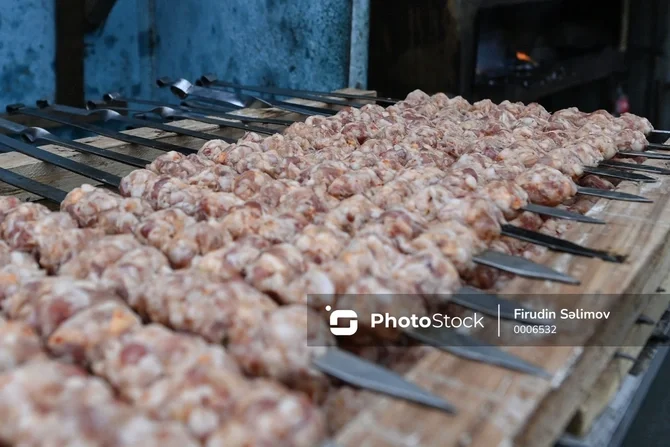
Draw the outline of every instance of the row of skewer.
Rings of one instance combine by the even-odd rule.
[[[201,79],[203,86],[194,86],[183,80],[173,81],[162,79],[160,84],[169,86],[182,100],[181,104],[167,106],[149,101],[108,94],[104,99],[111,107],[99,109],[100,104],[90,104],[94,111],[39,102],[37,109],[15,104],[7,108],[11,112],[34,116],[69,125],[126,142],[184,155],[192,154],[199,151],[159,141],[145,139],[79,121],[70,115],[98,115],[104,120],[119,121],[131,127],[149,127],[205,140],[223,140],[219,136],[146,120],[155,114],[166,121],[174,119],[192,119],[251,132],[272,135],[275,131],[261,125],[291,126],[293,121],[275,118],[252,118],[234,114],[244,106],[228,93],[215,87],[230,89],[254,89],[264,93],[307,99],[337,105],[351,106],[345,99],[355,99],[340,94],[260,88],[217,82],[211,75]],[[61,139],[43,129],[23,127],[8,121],[1,121],[0,126],[21,136],[26,142],[0,135],[0,144],[4,147],[85,176],[110,187],[126,190],[126,197],[149,200],[135,174],[124,179],[39,149],[36,144],[53,143],[136,167],[144,167],[148,161],[73,141]],[[381,392],[449,411],[455,410],[451,405],[422,390],[387,370],[337,348],[330,347],[311,359],[313,366],[325,373],[356,386]],[[546,377],[544,371],[496,348],[479,346],[475,340],[462,334],[413,331],[406,334],[420,342],[435,346],[464,357]],[[76,196],[2,169],[0,180],[58,203],[66,202],[64,208],[81,227],[87,217],[75,206],[83,194],[94,205],[97,200],[124,201],[99,190],[78,189]],[[471,258],[476,263],[520,275],[577,284],[576,279],[525,259],[493,251],[481,251]],[[504,224],[501,234],[573,254],[600,258],[612,262],[623,262],[623,257],[610,253],[589,249],[555,237]],[[502,318],[513,318],[518,304],[464,286],[449,297],[450,301],[493,316],[501,306]],[[639,172],[667,175],[670,171],[660,168],[632,163],[610,161],[600,167],[591,167],[589,173],[625,180],[652,182],[654,178]],[[604,222],[567,210],[526,202],[524,210],[542,215],[597,224]],[[271,99],[261,101],[270,106],[305,115],[335,116],[336,111]],[[645,198],[615,191],[580,187],[575,192],[609,199],[648,202]],[[617,154],[632,157],[670,159],[668,155],[651,151],[621,151]],[[118,101],[153,107],[149,110],[137,110],[113,106]],[[351,95],[357,99],[396,104],[392,99]],[[284,304],[293,305],[280,289],[264,290],[260,291],[273,292]],[[210,153],[226,149],[225,143],[236,144],[233,140],[212,145]],[[159,307],[153,321],[166,321],[174,327],[169,315],[163,317]],[[187,290],[176,281],[173,288],[187,294]],[[172,277],[154,276],[161,285]],[[117,111],[137,111],[133,117],[122,115]],[[664,149],[663,145],[648,144],[647,148]],[[194,327],[175,327],[197,333]],[[153,164],[157,175],[161,175],[159,164]],[[547,322],[529,320],[527,324],[541,324]],[[331,217],[335,223],[339,215],[333,213]],[[349,194],[342,202],[358,194]],[[214,225],[209,230],[213,232],[219,228]],[[162,296],[156,289],[153,295]],[[127,287],[124,294],[131,294]]]

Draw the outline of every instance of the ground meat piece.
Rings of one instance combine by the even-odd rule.
[[[521,186],[510,181],[493,181],[485,185],[482,189],[482,196],[489,197],[502,212],[506,219],[513,219],[518,213],[519,209],[526,205],[529,201],[528,194]]]
[[[405,258],[393,267],[393,279],[398,282],[412,285],[415,289],[415,293],[422,295],[425,299],[426,307],[430,309],[436,309],[448,301],[452,293],[460,287],[460,278],[458,272],[451,262],[436,249],[425,249],[417,252]]]
[[[0,196],[0,226],[4,218],[10,211],[19,206],[22,202],[18,198],[11,196]]]
[[[486,248],[471,229],[455,221],[450,221],[433,225],[424,233],[409,244],[415,254],[417,251],[438,249],[452,262],[459,272],[463,272],[473,267],[472,260],[473,255]]]
[[[288,291],[288,284],[307,269],[306,261],[299,250],[290,244],[283,243],[269,248],[260,254],[258,258],[245,269],[245,276],[248,282],[261,291],[269,294],[282,302],[289,300]]]
[[[384,212],[368,199],[361,195],[355,195],[340,202],[338,206],[322,216],[314,223],[323,223],[328,225],[332,225],[336,228],[348,233],[352,233],[358,230],[366,223],[371,220],[376,219]]]
[[[199,337],[174,332],[158,324],[151,324],[107,340],[103,345],[99,345],[97,349],[88,351],[92,371],[97,375],[104,378],[127,399],[132,402],[137,402],[145,390],[161,379],[172,376],[180,376],[195,366],[214,368],[237,374],[239,370],[236,363],[221,346],[208,344]]]
[[[256,235],[260,226],[263,215],[262,207],[257,202],[246,202],[244,205],[231,208],[221,221],[227,230],[234,239],[249,235]]]
[[[254,308],[258,311],[274,308],[276,304],[270,299],[243,282],[234,282],[222,283],[209,280],[207,275],[195,272],[177,271],[156,277],[154,282],[145,288],[143,306],[152,321],[159,322],[175,329],[196,333],[211,342],[218,343],[224,342],[228,339],[229,333],[239,322],[237,316],[245,307]]]
[[[143,243],[153,246],[160,249],[167,249],[172,238],[182,233],[188,227],[196,223],[195,219],[178,209],[167,209],[165,210],[157,211],[143,219],[141,223],[135,228],[134,233],[137,238]]]
[[[102,275],[103,282],[111,288],[120,296],[138,313],[145,316],[144,301],[144,290],[151,281],[158,275],[170,270],[167,258],[158,250],[152,247],[144,246],[132,250],[123,255],[114,265],[107,267]]]
[[[290,192],[301,188],[298,182],[290,180],[276,180],[274,181],[263,185],[257,194],[254,195],[250,200],[259,203],[265,211],[272,212],[280,205],[280,200]]]
[[[320,310],[324,309],[328,305],[335,305],[336,290],[335,285],[326,271],[315,265],[310,265],[305,272],[296,278],[287,286],[286,291],[282,299],[286,304],[299,304],[306,305],[312,308]]]
[[[240,399],[232,421],[227,422],[208,439],[207,447],[242,447],[248,445],[263,447],[310,447],[319,444],[325,434],[325,422],[321,413],[303,396],[293,393],[288,393],[282,387],[270,382],[255,379],[250,385],[250,392]]]
[[[214,165],[212,161],[197,154],[191,154],[186,156],[173,150],[156,158],[151,164],[147,166],[147,169],[160,175],[166,175],[183,179],[187,179],[199,173],[207,167]]]
[[[504,222],[504,217],[501,211],[496,207],[494,203],[486,198],[472,197],[447,200],[441,204],[441,208],[438,213],[438,220],[443,221],[456,220],[473,229],[479,239],[487,242],[497,238],[500,234],[501,229],[500,225]]]
[[[150,214],[155,211],[146,200],[137,198],[123,198],[119,203],[117,208],[106,211],[98,215],[95,227],[102,230],[107,234],[128,234],[132,233],[136,225],[138,225],[142,218]]]
[[[252,169],[260,171],[265,173],[273,178],[281,178],[285,172],[287,162],[284,157],[281,157],[276,151],[267,151],[265,152],[257,152],[246,156],[239,161],[235,166],[236,171],[241,174]]]
[[[213,432],[227,420],[231,420],[236,404],[249,389],[246,381],[241,375],[213,368],[195,366],[181,374],[169,375],[159,380],[148,388],[144,389],[141,395],[137,398],[135,406],[147,414],[151,418],[159,420],[176,420],[185,425],[191,434],[201,440],[208,438]]]
[[[129,174],[122,178],[119,188],[119,191],[122,196],[127,197],[141,198],[149,195],[153,188],[154,183],[162,177],[157,174],[147,169],[138,169],[133,171]]]
[[[0,304],[7,297],[13,295],[22,283],[30,279],[38,279],[45,276],[46,272],[40,269],[38,264],[32,256],[26,253],[13,251],[2,241],[0,241]]]
[[[198,210],[198,205],[205,192],[197,187],[191,186],[179,179],[165,176],[161,176],[153,185],[149,193],[145,197],[154,209],[159,210],[172,208],[181,210],[190,216],[195,215]]]
[[[270,151],[274,151],[283,157],[299,157],[304,155],[304,151],[298,143],[287,138],[281,134],[274,134],[264,139],[261,143],[261,147],[264,152]]]
[[[56,231],[38,235],[37,239],[39,255],[39,262],[41,266],[51,273],[58,271],[61,265],[67,262],[81,251],[92,242],[104,236],[102,230],[85,228],[86,229],[71,229],[60,232]]]
[[[296,236],[292,243],[303,255],[306,260],[313,263],[320,264],[333,260],[345,247],[349,240],[349,235],[341,231],[331,227],[320,225],[308,225],[301,233]]]
[[[51,335],[48,339],[47,345],[51,353],[59,359],[66,360],[81,365],[88,365],[96,349],[100,349],[104,345],[129,332],[138,330],[141,326],[141,321],[138,315],[133,312],[123,303],[116,301],[104,301],[81,311],[61,324]]]
[[[328,188],[328,193],[339,199],[343,199],[357,194],[361,194],[374,187],[382,185],[382,181],[372,169],[367,168],[363,168],[358,170],[347,172],[333,181]]]
[[[196,174],[190,177],[185,180],[189,185],[196,186],[200,188],[223,192],[232,192],[234,180],[239,174],[232,168],[227,166],[215,164],[215,165],[207,167]]]
[[[216,281],[224,282],[236,279],[241,279],[240,270],[227,261],[226,256],[232,247],[229,247],[224,249],[220,249],[210,252],[203,256],[195,258],[191,266],[196,271],[206,273],[209,279]],[[233,246],[238,245],[236,242]]]
[[[334,339],[327,326],[322,323],[320,316],[308,311],[302,305],[287,305],[271,311],[259,312],[246,316],[253,318],[257,323],[237,328],[231,331],[229,338],[229,351],[247,373],[257,376],[271,377],[285,384],[291,388],[306,392],[316,402],[324,401],[329,385],[329,380],[313,366],[312,360],[326,352],[327,346],[334,345]]]
[[[6,322],[0,320],[0,374],[3,374],[16,368],[28,362],[32,361],[45,359],[46,355],[42,348],[39,338],[33,329],[24,323],[15,321]]]
[[[410,182],[408,181],[396,178],[392,181],[379,188],[368,191],[365,195],[369,197],[373,203],[382,209],[390,209],[396,207],[403,207],[406,200],[414,194],[414,190]]]
[[[273,178],[261,171],[254,169],[245,172],[234,180],[233,193],[244,200],[248,200],[259,192],[264,185],[273,182]]]
[[[556,170],[545,166],[538,165],[523,174],[516,179],[516,183],[524,189],[528,194],[531,202],[543,205],[551,206],[555,206],[563,202],[576,194],[577,188],[572,180]]]
[[[207,263],[212,262],[216,265],[222,261],[230,265],[234,271],[242,272],[246,266],[255,261],[262,251],[270,247],[270,243],[266,240],[256,235],[249,235],[237,240],[228,247],[210,253],[203,257],[203,261]],[[225,277],[229,274],[225,272]]]
[[[125,254],[133,249],[141,246],[141,243],[134,237],[130,235],[116,235],[114,236],[106,236],[89,244],[85,249],[80,252],[78,256],[70,260],[59,268],[59,275],[68,276],[79,279],[95,279],[100,278],[105,269],[117,261]]]
[[[210,160],[216,161],[217,159],[231,144],[219,139],[207,141],[198,151],[198,155],[205,157]]]
[[[263,238],[274,244],[290,242],[308,223],[305,218],[298,214],[285,214],[277,216],[267,215],[263,217],[260,223],[258,231],[258,235]]]
[[[226,215],[231,208],[238,206],[243,205],[244,201],[232,193],[222,192],[212,192],[203,196],[198,205],[198,209],[195,215],[196,218],[200,220],[205,220],[211,218],[219,219]]]
[[[35,226],[39,220],[51,214],[51,211],[43,205],[32,203],[23,203],[6,214],[0,228],[0,233],[4,241],[13,249],[29,252],[36,250],[35,231]]]
[[[333,181],[350,170],[346,163],[339,161],[325,161],[315,165],[302,173],[298,179],[299,182],[306,186],[319,185],[329,187]]]
[[[454,200],[454,196],[450,190],[444,187],[438,185],[434,185],[423,189],[406,201],[407,209],[427,220],[434,220],[437,216],[440,210],[450,202]]]
[[[43,337],[48,337],[59,325],[78,312],[98,303],[116,299],[114,293],[108,288],[94,282],[62,277],[51,277],[28,281],[21,286],[14,295],[6,299],[4,307],[5,312],[10,318],[24,321],[33,327]]]
[[[188,226],[180,233],[172,238],[166,245],[162,246],[171,264],[175,268],[184,268],[190,266],[195,257],[223,247],[232,242],[232,237],[225,228],[223,223],[212,220],[210,221],[202,221]]]
[[[291,190],[281,197],[276,212],[280,214],[287,213],[302,215],[308,221],[313,221],[317,214],[325,212],[327,208],[325,203],[313,188],[309,187],[299,187]]]
[[[591,174],[585,176],[579,180],[579,185],[586,187],[589,187],[601,189],[614,189],[615,187],[611,182],[595,175],[589,175]]]

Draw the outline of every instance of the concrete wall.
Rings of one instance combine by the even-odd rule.
[[[170,98],[169,94],[154,87],[155,78],[165,75],[192,79],[207,72],[216,73],[220,78],[248,83],[317,89],[341,88],[349,84],[351,61],[352,84],[364,85],[367,56],[366,33],[355,33],[354,48],[350,46],[352,14],[356,17],[356,23],[366,24],[365,0],[118,0],[103,27],[86,37],[85,88],[88,99],[99,99],[105,91],[118,90],[125,94],[148,98]],[[17,101],[30,103],[41,97],[53,98],[55,94],[54,55],[54,6],[58,0],[0,0],[0,106]]]

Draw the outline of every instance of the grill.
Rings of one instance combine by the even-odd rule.
[[[458,436],[474,436],[474,445],[489,445],[512,440],[519,445],[543,445],[556,439],[574,412],[568,411],[558,416],[549,410],[552,405],[579,406],[574,390],[593,383],[612,358],[626,331],[634,326],[652,299],[642,293],[662,282],[665,270],[668,230],[663,223],[670,215],[666,189],[670,145],[649,143],[644,153],[633,147],[621,152],[629,161],[607,161],[585,168],[585,173],[612,180],[618,188],[606,190],[595,185],[579,185],[572,195],[602,199],[587,214],[530,201],[516,210],[561,221],[576,221],[575,227],[562,238],[506,223],[499,229],[502,236],[547,248],[551,251],[535,261],[493,250],[482,250],[471,257],[481,269],[494,269],[516,277],[496,295],[467,285],[457,290],[449,299],[450,315],[461,321],[478,314],[486,316],[491,323],[475,333],[429,329],[401,330],[401,345],[419,344],[436,348],[419,360],[413,359],[411,373],[406,377],[354,354],[356,350],[314,345],[319,352],[312,367],[333,379],[394,398],[379,406],[381,397],[368,397],[360,417],[345,425],[332,435],[337,445],[360,445],[363,440],[373,445],[387,445],[384,431],[370,430],[365,417],[381,418],[380,425],[408,437],[418,435],[426,445],[458,445]],[[43,128],[27,127],[8,120],[0,120],[0,128],[12,136],[1,135],[0,180],[8,185],[1,193],[29,199],[40,198],[58,206],[67,200],[68,193],[86,182],[105,187],[99,191],[125,189],[122,177],[172,151],[183,156],[194,154],[210,139],[234,144],[242,134],[274,135],[309,117],[333,117],[353,109],[366,111],[365,104],[397,106],[400,100],[351,89],[329,92],[247,86],[218,80],[214,75],[205,75],[194,84],[184,79],[159,78],[157,86],[170,90],[176,98],[169,103],[126,97],[112,91],[83,109],[38,100],[35,107],[19,104],[8,106],[8,112],[85,130],[100,136],[77,140],[57,136]],[[601,317],[587,325],[567,326],[546,311],[558,302],[585,319],[599,312]],[[535,79],[547,89],[553,88],[534,67],[515,66],[515,79]],[[484,406],[494,406],[480,433],[467,430]],[[513,410],[522,412],[510,431],[502,430],[495,420]],[[524,395],[533,405],[519,407],[514,399],[498,400],[497,391],[507,397]],[[559,343],[528,336],[562,331]],[[559,392],[551,393],[551,379],[566,375]],[[667,131],[652,131],[648,137],[666,140]],[[574,71],[566,67],[559,77],[565,83]],[[408,427],[407,420],[424,421],[421,428]],[[504,87],[527,89],[528,85],[506,82]],[[134,130],[116,131],[109,123]],[[499,390],[505,380],[510,384],[508,390]],[[643,164],[634,162],[637,156],[647,159]],[[546,301],[551,295],[558,299],[553,304]],[[649,267],[652,260],[657,260],[657,267]],[[518,73],[533,72],[526,78]],[[358,216],[346,217],[353,223]]]

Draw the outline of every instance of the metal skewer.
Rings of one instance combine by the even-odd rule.
[[[627,169],[635,171],[654,173],[661,175],[670,175],[670,169],[642,164],[608,160],[600,163],[600,167],[601,166],[620,169]]]
[[[400,101],[392,98],[353,94],[337,92],[324,92],[308,90],[286,89],[271,87],[250,86],[232,83],[220,80],[213,74],[206,74],[200,77],[200,80],[204,86],[214,85],[236,89],[269,93],[297,97],[296,94],[303,94],[315,96],[359,100],[364,100],[390,104],[394,104]],[[328,101],[319,100],[323,103]]]
[[[117,176],[77,162],[41,149],[37,147],[12,138],[5,135],[0,135],[0,146],[4,146],[10,149],[28,156],[54,165],[75,173],[92,179],[100,182],[106,185],[118,188],[121,178]]]
[[[239,90],[245,90],[269,94],[276,96],[290,97],[304,99],[312,101],[347,107],[351,107],[360,108],[362,105],[349,102],[331,97],[329,98],[322,95],[316,95],[297,90],[293,90],[270,87],[252,87],[246,86],[230,87],[230,85],[238,85],[236,84],[231,84],[220,81],[218,82],[208,82],[208,78],[204,76],[200,78],[200,82],[204,87],[216,89],[229,88],[233,88]]]
[[[576,285],[580,284],[580,281],[570,276],[524,258],[490,250],[487,250],[472,257],[473,261],[479,264],[496,268],[525,277],[537,279],[542,279]]]
[[[645,151],[634,151],[621,151],[617,153],[617,155],[627,157],[642,157],[650,159],[670,160],[670,154],[664,154],[655,152]]]
[[[670,151],[670,145],[668,145],[661,143],[648,143],[646,148],[644,149],[652,149],[666,151]]]
[[[590,174],[613,178],[618,179],[634,181],[638,182],[651,183],[657,182],[658,180],[652,177],[641,174],[630,172],[620,171],[613,169],[602,168],[588,167],[584,167],[584,172]]]
[[[208,140],[220,139],[232,143],[237,141],[235,140],[217,135],[200,132],[175,126],[158,123],[151,123],[141,120],[132,118],[122,115],[115,111],[107,109],[98,109],[91,111],[74,107],[54,104],[50,104],[47,100],[41,100],[36,103],[41,108],[48,108],[56,112],[86,117],[90,116],[97,117],[104,121],[117,121],[136,128],[147,127],[204,140]]]
[[[110,92],[103,95],[103,101],[107,103],[119,102],[140,104],[158,107],[170,107],[179,110],[204,114],[208,116],[216,116],[220,118],[248,123],[256,123],[269,124],[283,126],[288,126],[294,123],[294,120],[290,120],[277,118],[255,117],[218,111],[212,108],[206,108],[203,104],[203,108],[199,108],[196,104],[188,101],[184,101],[179,105],[167,104],[157,101],[135,98],[127,98],[116,92]]]
[[[605,224],[605,221],[578,213],[562,209],[529,203],[520,209],[521,210],[555,218],[580,222],[594,224]]]
[[[173,151],[188,155],[188,154],[197,153],[196,149],[184,147],[157,140],[139,137],[125,133],[111,130],[103,127],[77,121],[67,118],[65,115],[47,112],[48,111],[29,108],[22,104],[14,104],[6,107],[8,112],[14,114],[20,114],[39,118],[69,126],[131,144],[148,147],[166,152]]]
[[[169,87],[171,92],[183,100],[189,97],[196,97],[218,105],[229,106],[237,106],[242,109],[246,104],[232,100],[238,96],[227,92],[193,85],[188,81],[183,78],[176,80],[163,77],[157,80],[158,87]],[[255,97],[250,97],[255,100],[259,101],[271,107],[304,115],[334,115],[338,112],[335,110],[311,106],[292,104],[281,101],[271,101],[265,100]]]
[[[558,238],[522,228],[507,224],[503,224],[501,233],[502,235],[519,239],[549,248],[555,251],[569,253],[574,255],[595,258],[599,258],[607,261],[620,263],[624,261],[626,257],[622,255],[617,255],[604,251],[592,249]]]
[[[597,188],[583,187],[579,186],[577,189],[577,193],[580,194],[590,196],[605,198],[613,200],[646,203],[653,203],[653,201],[644,197],[627,193],[615,191],[598,189]]]
[[[0,118],[0,129],[4,129],[10,132],[14,132],[20,135],[29,142],[36,144],[42,144],[46,143],[55,144],[73,149],[83,153],[95,155],[132,166],[142,168],[151,162],[139,158],[119,153],[78,142],[61,139],[42,128],[36,127],[28,127]]]
[[[142,120],[148,114],[153,114],[157,115],[166,121],[184,119],[194,120],[223,127],[234,128],[267,135],[276,134],[275,130],[263,127],[253,126],[247,125],[239,122],[214,118],[198,113],[181,111],[167,106],[155,107],[149,110],[143,110],[133,116]],[[133,111],[135,109],[112,106],[105,104],[104,107],[117,111]],[[87,104],[89,110],[98,110],[99,104],[90,100]]]

